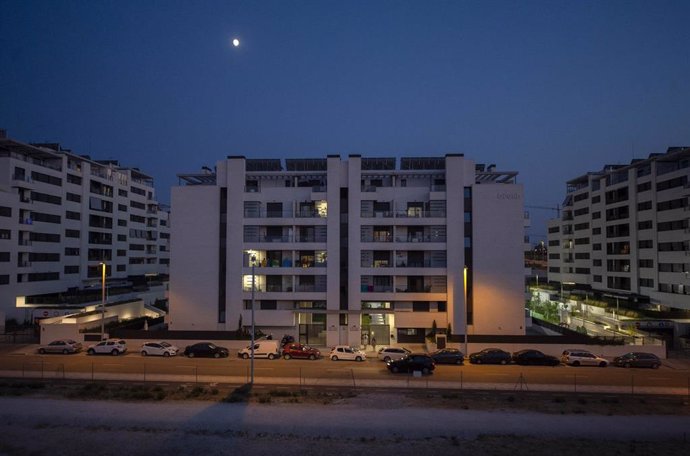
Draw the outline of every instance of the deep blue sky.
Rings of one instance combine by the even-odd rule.
[[[137,166],[155,177],[160,200],[167,201],[177,173],[192,172],[234,153],[254,157],[302,157],[357,153],[372,156],[433,155],[459,151],[478,162],[496,163],[501,170],[516,170],[526,187],[526,204],[555,206],[563,200],[566,180],[611,163],[627,163],[633,158],[664,151],[668,145],[690,145],[690,1],[485,1],[477,2],[275,1],[0,1],[0,127],[21,141],[57,141],[76,152],[98,159],[116,158],[125,166]],[[533,234],[543,234],[550,211],[532,210]],[[229,46],[233,36],[242,40],[240,49]]]

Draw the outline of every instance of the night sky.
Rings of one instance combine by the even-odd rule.
[[[160,201],[169,202],[169,187],[177,184],[176,174],[199,171],[228,155],[273,158],[358,154],[366,156],[436,156],[458,151],[481,163],[495,163],[500,170],[518,170],[528,205],[553,206],[563,201],[566,180],[609,164],[624,163],[676,145],[690,145],[690,1],[508,1],[455,2],[307,1],[14,1],[0,0],[0,127],[8,130],[9,137],[27,142],[51,141],[95,159],[119,159],[123,166],[137,166],[154,177]],[[532,210],[532,235],[543,235],[551,211]],[[235,36],[242,41],[238,49],[230,44]]]

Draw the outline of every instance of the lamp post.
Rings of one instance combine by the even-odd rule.
[[[106,281],[106,265],[103,261],[100,265],[102,270],[102,291],[101,314],[101,340],[105,339],[104,338],[104,319],[106,299],[106,289],[105,285]]]
[[[465,313],[464,320],[464,352],[466,357],[468,354],[468,333],[467,335],[468,329],[468,301],[467,303],[468,293],[467,281],[468,271],[468,267],[464,266],[463,272],[464,300]]]
[[[256,256],[252,255],[250,260],[251,262],[251,271],[252,275],[251,282],[251,337],[250,360],[250,369],[251,373],[250,380],[250,384],[253,385],[254,381],[254,358],[255,324],[255,314],[254,310],[255,304],[255,272]]]

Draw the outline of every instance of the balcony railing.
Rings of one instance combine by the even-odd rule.
[[[362,236],[361,238],[361,242],[391,242],[393,241],[393,237],[392,233],[374,233],[373,235],[369,236]]]
[[[276,242],[293,242],[294,236],[290,235],[244,235],[244,242],[265,242],[269,243]]]
[[[446,242],[446,236],[438,235],[415,235],[409,236],[405,237],[399,236],[394,237],[396,242]]]
[[[423,261],[407,261],[409,262],[401,261],[396,263],[396,267],[401,268],[445,268],[447,263],[443,263],[435,261],[427,260]]]
[[[361,285],[361,292],[363,293],[378,292],[376,293],[383,292],[393,292],[393,286],[391,285]]]
[[[416,211],[402,210],[396,211],[361,211],[361,218],[435,218],[446,218],[446,211],[438,210],[430,211],[414,210]]]

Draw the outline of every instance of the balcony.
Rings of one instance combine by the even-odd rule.
[[[406,237],[396,236],[394,241],[400,243],[410,242],[414,243],[423,242],[446,242],[446,236],[438,235],[415,235],[409,236]]]

